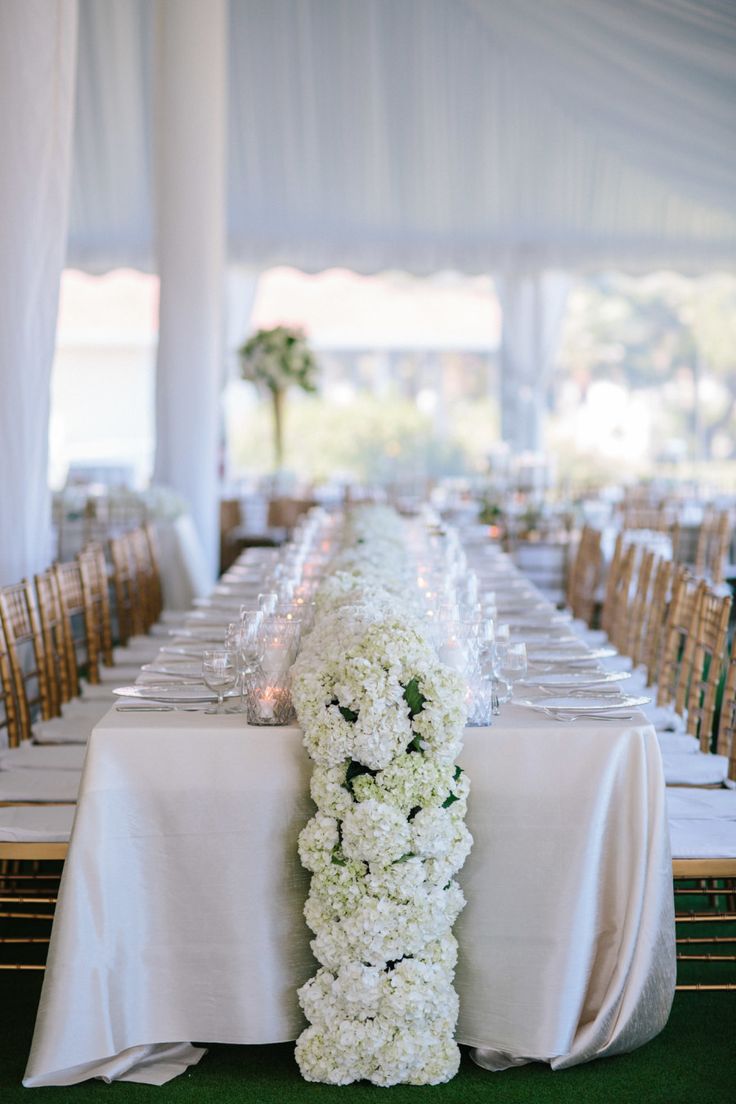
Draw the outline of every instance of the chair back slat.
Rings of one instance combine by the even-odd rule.
[[[51,569],[35,576],[35,583],[41,629],[43,637],[51,709],[54,715],[60,715],[62,704],[68,701],[73,694],[69,671],[68,642],[56,573]]]
[[[625,652],[627,641],[628,618],[632,599],[632,587],[637,550],[635,545],[629,544],[623,551],[619,562],[616,581],[612,593],[612,605],[608,620],[608,634],[612,644],[621,652]]]
[[[718,725],[717,745],[716,749],[717,753],[726,756],[729,761],[729,778],[736,781],[736,645],[734,643],[727,669]]]
[[[658,680],[657,705],[673,705],[678,713],[683,713],[686,707],[689,675],[698,620],[701,597],[706,584],[703,580],[697,581],[685,568],[677,568],[675,574],[666,622],[662,657]]]
[[[631,658],[635,667],[642,662],[641,655],[643,644],[642,637],[647,607],[652,597],[652,587],[656,557],[651,549],[643,549],[640,557],[634,590],[627,612],[627,622],[623,635],[621,652]]]
[[[574,616],[590,624],[595,610],[597,593],[601,578],[602,566],[601,543],[601,533],[585,525],[582,530],[577,552],[570,571],[568,582],[567,599]]]
[[[0,619],[0,732],[5,731],[8,747],[15,747],[19,745],[22,737],[20,726],[13,679],[11,670],[9,653],[2,621]]]
[[[632,657],[636,663],[641,663],[647,668],[647,685],[652,686],[657,682],[663,654],[667,615],[675,573],[675,566],[670,560],[659,559],[655,568],[650,598],[645,611],[639,654]]]
[[[90,666],[94,666],[94,640],[90,640],[88,618],[83,591],[80,567],[77,561],[56,565],[52,568],[57,582],[62,613],[66,648],[69,689],[70,696],[76,696],[79,692],[79,673],[82,668],[87,673]]]
[[[718,595],[701,583],[700,587],[697,628],[691,642],[687,641],[684,658],[685,665],[689,664],[691,652],[690,679],[687,700],[687,732],[699,738],[702,750],[708,753],[711,749],[716,698],[724,662],[731,604],[731,598]]]
[[[88,632],[96,637],[96,645],[97,675],[99,675],[99,663],[112,667],[113,663],[112,624],[109,586],[107,566],[104,550],[101,544],[91,544],[80,554],[79,559],[83,593],[89,620]],[[92,671],[89,679],[92,681]]]
[[[3,625],[12,675],[20,729],[23,738],[31,738],[32,721],[37,712],[45,721],[53,716],[48,684],[47,667],[43,638],[33,586],[27,579],[19,583],[0,589],[0,617]]]

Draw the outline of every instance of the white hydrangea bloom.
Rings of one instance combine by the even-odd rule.
[[[318,811],[310,820],[300,834],[298,843],[300,860],[307,869],[313,872],[317,871],[331,863],[333,850],[339,845],[338,820]]]
[[[411,828],[405,816],[395,807],[382,804],[373,799],[353,805],[342,821],[342,850],[346,857],[385,867],[411,851]]]

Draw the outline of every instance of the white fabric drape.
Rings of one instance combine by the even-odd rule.
[[[157,446],[155,468],[156,481],[173,487],[187,499],[214,579],[218,566],[218,513],[219,394],[221,382],[223,333],[226,76],[226,0],[158,0],[156,34],[156,204],[160,294],[156,405]]]
[[[503,319],[500,356],[502,436],[515,453],[544,451],[544,423],[552,372],[557,354],[561,324],[570,284],[570,277],[561,272],[550,271],[533,273],[506,272],[495,282]]]
[[[1,387],[0,424],[0,584],[12,583],[48,565],[50,554],[50,496],[48,486],[49,383],[53,357],[60,277],[65,252],[69,197],[75,75],[77,0],[3,0],[0,9],[0,164],[0,376]]]
[[[733,267],[736,256],[736,5],[719,0],[417,0],[328,3],[318,0],[230,0],[229,173],[228,228],[231,260],[258,267],[285,262],[311,271],[338,264],[363,272],[393,267],[424,273],[450,267],[469,272],[515,269],[628,267],[642,270],[664,265],[691,270]],[[146,29],[152,6],[143,0],[83,0],[72,258],[88,267],[125,263],[147,267],[151,259],[147,192],[151,101],[151,62]]]
[[[228,353],[230,362],[224,378],[238,378],[240,369],[237,351],[251,333],[251,323],[258,287],[259,271],[238,266],[231,266],[228,271],[226,285],[226,333],[225,346]]]

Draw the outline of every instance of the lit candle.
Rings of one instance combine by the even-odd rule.
[[[267,687],[257,695],[260,719],[263,721],[273,721],[276,701],[277,690],[272,687]]]
[[[439,650],[439,658],[442,663],[460,672],[464,671],[467,665],[468,656],[465,648],[457,638],[451,637],[445,641]]]

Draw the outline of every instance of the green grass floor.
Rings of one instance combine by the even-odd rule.
[[[364,1084],[342,1088],[308,1084],[302,1080],[293,1057],[293,1044],[254,1047],[213,1045],[198,1065],[163,1087],[89,1081],[73,1087],[25,1090],[21,1082],[30,1046],[42,980],[41,971],[0,971],[0,1104],[12,1104],[33,1099],[36,1093],[60,1104],[85,1104],[103,1100],[131,1104],[159,1101],[163,1104],[272,1104],[325,1104],[330,1101],[357,1104],[388,1100],[393,1104],[417,1104],[418,1100],[441,1104],[555,1104],[569,1101],[581,1104],[736,1104],[736,991],[678,992],[668,1024],[658,1037],[631,1054],[602,1059],[555,1074],[541,1063],[493,1074],[474,1066],[464,1047],[461,1071],[450,1084],[432,1088],[399,1086],[387,1090]],[[694,961],[680,964],[677,980],[689,984],[736,982],[736,963]],[[715,924],[679,923],[677,936],[692,938],[715,934],[736,939],[736,922]],[[678,908],[701,913],[710,907],[723,908],[724,898],[714,902],[698,894],[690,897],[678,896]],[[681,946],[690,953],[734,953],[733,944],[718,947],[699,945]]]
[[[615,1102],[646,1102],[650,1104],[736,1104],[736,992],[699,992],[677,994],[668,1026],[655,1040],[631,1054],[599,1060],[555,1074],[542,1065],[526,1066],[493,1075],[474,1066],[464,1049],[461,1071],[451,1083],[434,1088],[398,1087],[386,1090],[365,1084],[343,1088],[312,1085],[302,1081],[295,1063],[292,1044],[257,1047],[213,1046],[198,1066],[161,1088],[132,1084],[107,1085],[94,1080],[72,1087],[40,1090],[42,1097],[69,1104],[103,1100],[134,1104],[156,1100],[172,1104],[256,1104],[290,1104],[293,1100],[308,1104],[343,1101],[360,1104],[386,1099],[395,1104],[415,1104],[422,1099],[440,1104],[473,1104],[488,1101],[497,1104],[550,1104],[573,1101],[588,1104]],[[0,1103],[11,1104],[32,1099],[35,1091],[22,1089],[21,1080],[30,1044],[41,981],[40,972],[6,973],[0,974]]]

